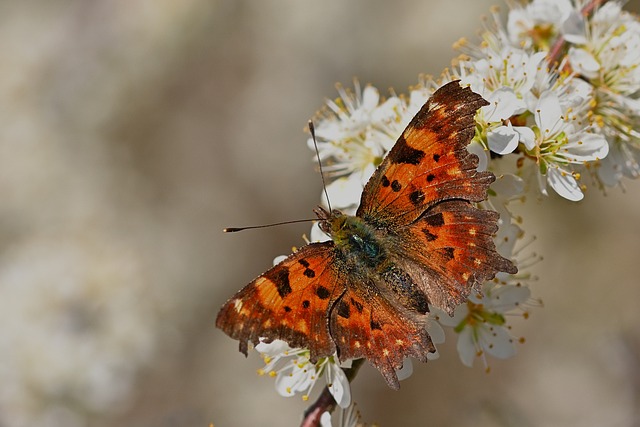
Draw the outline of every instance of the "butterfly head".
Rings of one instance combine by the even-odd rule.
[[[334,210],[330,211],[321,206],[317,206],[314,210],[314,212],[320,221],[319,226],[321,230],[330,236],[334,237],[337,234],[342,230],[343,230],[346,224],[346,220],[347,216],[338,210]]]

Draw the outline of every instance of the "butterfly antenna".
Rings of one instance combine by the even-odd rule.
[[[315,128],[311,119],[308,123],[309,130],[312,137],[316,153],[319,169],[321,176],[323,187],[324,192],[329,210],[330,213],[332,210],[328,194],[327,189],[325,178],[323,171],[322,164],[319,153],[319,151],[315,134]]]
[[[262,225],[255,226],[239,227],[228,227],[223,229],[223,232],[227,233],[243,231],[243,230],[252,229],[265,228],[275,226],[290,224],[303,222],[307,222],[316,221],[318,218],[310,218],[312,219],[307,219],[295,220],[280,222]]]

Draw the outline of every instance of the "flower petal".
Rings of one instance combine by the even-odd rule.
[[[564,171],[557,167],[549,167],[547,174],[547,181],[549,184],[559,195],[568,200],[574,201],[578,201],[582,200],[584,196],[576,180],[571,174]]]
[[[600,65],[596,59],[591,53],[584,49],[571,47],[568,54],[571,65],[576,72],[590,79],[597,77],[600,69]]]
[[[520,136],[518,132],[514,130],[510,123],[508,126],[501,126],[487,133],[487,140],[489,148],[495,153],[503,155],[511,153],[517,148]]]
[[[397,375],[399,381],[402,381],[408,378],[412,375],[413,371],[413,365],[411,359],[408,358],[404,359],[402,368],[396,371],[396,375]]]
[[[519,133],[519,140],[524,144],[527,150],[533,150],[536,145],[536,137],[534,132],[531,128],[523,126],[516,126],[512,128]]]
[[[350,384],[343,370],[336,366],[331,366],[331,384],[328,385],[328,388],[338,405],[343,408],[346,408],[350,405],[351,401]]]
[[[457,344],[457,350],[462,363],[466,366],[471,367],[476,356],[476,348],[475,343],[473,337],[473,332],[472,328],[465,327],[459,334]]]

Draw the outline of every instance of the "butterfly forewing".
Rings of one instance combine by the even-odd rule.
[[[469,153],[466,148],[475,132],[474,116],[478,108],[488,104],[482,97],[454,81],[438,89],[413,119],[365,186],[357,215],[378,226],[396,226],[410,223],[420,216],[427,208],[442,200],[451,199],[462,199],[477,202],[485,199],[487,188],[494,179],[493,173],[477,171],[477,156]]]
[[[218,315],[216,325],[231,337],[240,341],[240,350],[247,355],[247,342],[257,344],[262,337],[267,343],[277,338],[286,341],[290,346],[308,348],[314,361],[318,357],[334,355],[335,345],[329,334],[329,326],[328,313],[329,309],[345,290],[343,279],[335,274],[334,249],[333,241],[306,245],[260,276],[240,291],[225,304]]]

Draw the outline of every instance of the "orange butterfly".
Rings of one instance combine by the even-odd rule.
[[[497,230],[498,213],[476,208],[473,203],[486,200],[489,185],[496,179],[492,172],[477,172],[478,158],[466,149],[475,132],[474,115],[479,108],[488,104],[482,97],[454,81],[438,89],[411,121],[364,188],[355,217],[336,211],[329,212],[319,206],[315,210],[322,230],[332,237],[332,241],[306,245],[247,285],[225,304],[218,315],[215,325],[231,337],[240,341],[240,351],[247,355],[248,343],[281,339],[293,347],[309,348],[312,361],[337,353],[340,360],[365,358],[382,373],[391,388],[399,388],[396,370],[402,367],[404,358],[411,356],[423,361],[435,348],[426,328],[430,303],[451,313],[456,306],[465,301],[472,290],[479,291],[481,283],[494,277],[497,272],[517,273],[517,267],[497,253],[492,237]]]

